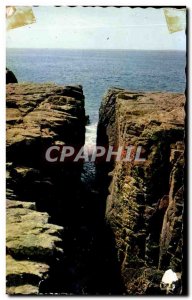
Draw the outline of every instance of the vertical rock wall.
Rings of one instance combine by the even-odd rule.
[[[7,294],[38,294],[41,285],[49,276],[50,267],[57,263],[63,255],[63,244],[62,237],[63,227],[67,221],[76,217],[74,203],[76,204],[82,164],[76,164],[48,163],[45,159],[45,153],[50,145],[72,145],[80,147],[84,144],[85,134],[85,123],[84,96],[81,86],[59,86],[51,84],[7,84],[7,93],[6,97],[7,113],[7,214]],[[50,222],[55,223],[62,226],[50,224]]]
[[[131,145],[142,147],[142,156],[147,160],[140,162],[135,161],[127,162],[114,162],[107,168],[97,165],[98,175],[104,170],[103,178],[107,178],[109,170],[110,172],[108,194],[106,206],[106,220],[113,232],[117,251],[117,255],[122,277],[127,293],[132,295],[139,294],[163,294],[159,287],[163,273],[170,268],[175,272],[182,273],[183,233],[183,208],[184,202],[183,191],[184,169],[184,108],[185,96],[181,94],[167,93],[154,93],[132,92],[120,89],[111,88],[105,96],[101,104],[98,128],[97,145],[110,145],[115,147]],[[181,288],[174,293],[182,293]],[[102,189],[106,191],[106,186]]]

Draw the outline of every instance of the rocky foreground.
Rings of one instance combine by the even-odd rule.
[[[7,273],[6,277],[7,281],[7,294],[39,294],[39,284],[49,276],[50,263],[60,259],[61,255],[63,255],[63,250],[60,246],[62,241],[60,237],[63,230],[63,228],[57,225],[49,224],[49,216],[47,213],[37,212],[35,209],[35,203],[18,201],[7,200],[7,204],[6,208],[7,212],[7,228],[6,237],[7,255],[6,259],[7,267]]]
[[[102,145],[123,146],[127,145],[142,146],[142,157],[146,157],[146,161],[117,162],[107,168],[98,167],[98,174],[102,183],[110,170],[109,187],[106,211],[106,221],[113,232],[121,276],[127,293],[131,295],[161,294],[160,284],[163,273],[170,268],[177,273],[179,278],[182,277],[183,267],[183,252],[186,246],[183,242],[183,233],[184,197],[183,183],[184,177],[184,123],[185,115],[184,110],[185,96],[181,94],[167,93],[154,93],[132,92],[121,89],[111,88],[105,96],[101,105],[98,129],[97,144]],[[177,287],[170,293],[177,294],[182,294],[181,282],[177,281]],[[183,290],[185,280],[183,276]]]
[[[7,229],[7,261],[7,294],[38,294],[40,286],[49,276],[50,267],[60,260],[63,251],[61,235],[63,231],[63,227],[58,225],[50,224],[50,215],[53,223],[55,214],[56,214],[59,222],[59,218],[65,218],[60,212],[65,200],[67,204],[69,195],[73,197],[72,186],[80,180],[81,166],[76,167],[74,172],[60,166],[55,165],[51,166],[45,162],[45,152],[48,147],[54,144],[61,145],[65,144],[69,145],[83,145],[85,136],[85,123],[84,100],[83,92],[81,86],[67,86],[63,87],[51,84],[7,84],[7,93],[6,97],[7,111]],[[55,195],[61,195],[61,188],[64,195],[64,201]],[[70,218],[70,212],[69,207],[67,213]]]

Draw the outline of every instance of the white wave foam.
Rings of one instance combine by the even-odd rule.
[[[97,127],[97,123],[92,124],[86,126],[85,142],[85,146],[95,146],[96,144],[96,137]]]

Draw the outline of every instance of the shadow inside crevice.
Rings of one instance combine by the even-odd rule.
[[[100,180],[91,180],[91,183],[81,180],[74,185],[74,182],[69,189],[69,182],[67,190],[63,190],[64,184],[63,180],[60,176],[60,181],[58,185],[57,191],[52,202],[56,207],[49,211],[51,218],[50,222],[64,226],[64,231],[62,236],[63,244],[62,246],[64,254],[60,260],[52,264],[50,271],[50,275],[48,279],[41,283],[40,288],[40,293],[45,294],[55,293],[69,295],[122,295],[126,293],[121,279],[120,268],[118,263],[114,237],[112,232],[105,220],[107,182],[102,182],[102,188],[100,187],[102,176],[99,176]],[[60,203],[56,203],[56,199],[60,199]]]

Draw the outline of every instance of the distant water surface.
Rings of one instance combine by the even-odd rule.
[[[61,85],[72,84],[82,84],[86,100],[86,114],[90,115],[91,124],[87,126],[86,139],[87,143],[95,143],[96,125],[98,121],[98,113],[101,100],[107,89],[111,86],[122,87],[131,90],[158,91],[185,92],[185,65],[186,61],[185,52],[181,51],[140,51],[118,50],[74,50],[52,49],[7,49],[7,67],[11,69],[15,74],[19,82],[54,82]]]

